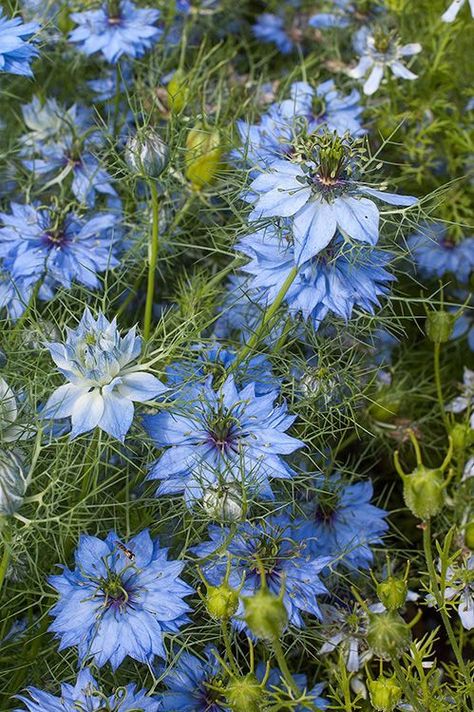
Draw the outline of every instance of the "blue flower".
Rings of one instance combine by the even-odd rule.
[[[350,4],[350,0],[333,0],[332,4],[333,6],[331,12],[319,12],[310,17],[309,21],[309,25],[317,29],[338,28],[344,28],[350,25],[352,17],[351,17],[355,10],[354,6]]]
[[[471,300],[467,305],[466,311],[456,318],[451,337],[452,340],[458,339],[466,336],[469,347],[471,351],[474,351],[474,304]],[[464,301],[467,295],[462,292],[458,296]],[[458,312],[457,308],[453,308],[449,311]]]
[[[106,696],[101,690],[88,668],[79,671],[75,685],[63,683],[61,687],[61,696],[57,697],[48,692],[43,691],[35,687],[27,687],[28,697],[18,694],[18,698],[26,707],[14,712],[22,712],[26,709],[30,712],[77,712],[81,710],[88,712],[103,710],[105,704],[107,709],[117,712],[156,712],[160,709],[158,699],[147,695],[144,690],[137,690],[135,683],[120,687],[114,695]]]
[[[389,529],[386,520],[387,512],[370,503],[373,496],[373,487],[371,482],[367,481],[346,485],[341,481],[341,477],[337,474],[327,478],[320,476],[314,478],[314,488],[309,490],[304,501],[300,504],[306,516],[297,533],[306,544],[310,553],[330,556],[335,563],[340,562],[351,568],[369,569],[373,561],[372,545],[381,543],[383,534]]]
[[[351,317],[354,307],[358,306],[368,313],[374,313],[374,307],[379,305],[378,296],[388,293],[387,283],[395,278],[384,269],[390,257],[381,251],[365,246],[352,246],[338,234],[331,244],[299,267],[297,274],[285,297],[286,304],[292,317],[297,317],[300,313],[306,321],[310,318],[316,330],[324,318],[331,312],[347,321]],[[273,303],[294,267],[295,261],[294,247],[283,237],[279,237],[274,225],[245,237],[236,247],[251,259],[243,269],[252,276],[249,286],[256,299],[262,301],[264,305]]]
[[[114,2],[105,2],[100,9],[71,14],[71,19],[79,26],[70,33],[69,38],[71,42],[76,43],[85,54],[90,55],[101,52],[107,61],[114,64],[124,55],[134,58],[140,57],[156,43],[162,34],[162,30],[155,25],[160,15],[160,11],[152,8],[136,8],[135,4],[129,0],[114,0]]]
[[[72,571],[64,566],[62,574],[49,577],[49,583],[59,592],[59,600],[49,612],[55,619],[49,628],[60,640],[59,651],[77,645],[80,663],[90,659],[100,668],[109,661],[114,671],[128,655],[141,663],[152,664],[155,656],[167,659],[163,640],[164,634],[177,632],[188,620],[187,613],[190,609],[183,599],[194,591],[179,576],[185,563],[167,560],[167,549],[160,548],[158,541],[151,539],[148,530],[144,530],[123,545],[114,532],[110,532],[104,541],[91,535],[81,535],[75,555],[76,568]]]
[[[167,712],[228,712],[229,709],[221,695],[209,686],[217,686],[222,676],[219,664],[211,649],[206,649],[206,660],[202,660],[187,652],[183,652],[179,657],[173,668],[164,676],[163,682],[169,690],[160,696],[160,711]]]
[[[308,712],[315,707],[319,710],[323,710],[327,709],[329,702],[324,698],[320,696],[325,686],[325,683],[318,683],[310,690],[307,689],[307,676],[304,674],[294,674],[293,678],[295,682],[300,689],[302,695],[304,691],[307,702],[311,704],[311,708],[301,704],[295,708],[295,712]],[[288,693],[288,687],[281,672],[278,668],[271,668],[266,685],[268,691],[275,694],[277,700],[281,703],[284,699],[289,701],[294,699],[294,697],[287,697]],[[256,670],[256,675],[260,682],[264,678],[266,671],[266,665],[262,663],[258,663]]]
[[[443,22],[449,23],[453,22],[456,18],[459,12],[464,5],[466,0],[453,0],[446,11],[444,13],[441,18]],[[472,17],[474,18],[474,0],[469,0],[469,5],[471,12]]]
[[[441,223],[435,223],[422,226],[418,232],[408,238],[408,245],[421,272],[430,277],[442,277],[450,272],[458,281],[466,283],[474,267],[474,237],[470,237],[458,242],[450,240],[445,226]]]
[[[243,197],[255,207],[250,216],[251,220],[274,217],[290,218],[295,246],[295,258],[298,264],[307,261],[327,246],[338,230],[348,238],[373,245],[377,242],[379,235],[379,209],[374,201],[365,196],[398,206],[409,206],[416,203],[416,198],[379,191],[365,185],[355,179],[353,173],[353,148],[351,140],[327,133],[314,136],[309,146],[305,143],[294,147],[301,157],[305,151],[311,154],[308,160],[302,158],[298,161],[276,160],[251,182],[250,191]]]
[[[63,217],[52,209],[11,203],[11,214],[0,213],[0,219],[4,226],[0,228],[0,258],[3,258],[3,266],[11,275],[13,280],[42,280],[46,277],[49,281],[43,284],[39,297],[46,299],[53,297],[49,293],[58,284],[70,290],[73,282],[78,282],[93,290],[102,286],[97,274],[117,266],[115,229],[117,218],[112,214],[104,213],[85,221],[73,212]]]
[[[359,64],[348,72],[349,76],[361,80],[369,71],[369,75],[363,86],[364,94],[371,96],[377,91],[387,69],[396,77],[408,80],[414,80],[418,77],[403,64],[403,58],[412,56],[421,52],[422,48],[421,44],[415,43],[400,45],[397,39],[379,29],[373,32],[367,27],[363,27],[355,34],[353,42],[355,50],[360,56]]]
[[[21,137],[22,151],[23,156],[27,155],[29,150],[33,149],[36,151],[44,145],[49,145],[60,141],[65,138],[71,138],[89,131],[93,123],[92,115],[90,109],[73,103],[68,109],[51,97],[42,102],[39,97],[34,96],[31,102],[22,106],[23,119],[29,131]]]
[[[29,278],[13,278],[11,274],[2,271],[0,274],[0,308],[6,308],[9,318],[15,321],[21,317],[28,305],[34,292],[34,287],[37,281],[37,276],[35,275]]]
[[[39,52],[33,43],[32,36],[40,30],[39,24],[33,22],[27,23],[23,23],[22,19],[18,17],[14,18],[8,18],[0,7],[0,72],[5,72],[18,75],[29,76],[33,76],[30,64],[33,59],[38,56]]]
[[[242,597],[252,596],[261,586],[260,561],[264,569],[267,588],[278,596],[284,584],[283,601],[287,610],[289,623],[301,628],[304,624],[302,614],[307,612],[321,619],[321,614],[317,597],[327,593],[327,589],[320,579],[319,574],[330,562],[333,558],[325,556],[313,556],[310,552],[307,544],[299,533],[300,520],[292,520],[286,515],[268,517],[260,524],[242,523],[229,541],[230,532],[227,528],[211,525],[208,529],[210,541],[201,543],[193,548],[193,553],[204,560],[202,567],[206,580],[212,585],[220,585],[225,578],[229,555],[231,563],[229,583],[235,589],[241,588]],[[242,619],[243,606],[241,602],[233,622],[240,631],[246,627]],[[227,546],[221,547],[225,541]]]
[[[132,423],[134,412],[133,402],[147,402],[165,391],[165,386],[153,375],[145,372],[139,364],[133,363],[141,353],[142,339],[136,335],[136,327],[132,328],[125,337],[121,337],[115,319],[110,323],[101,312],[96,320],[87,308],[76,330],[69,330],[65,344],[51,342],[48,346],[51,356],[61,372],[70,381],[55,390],[48,400],[42,412],[42,417],[56,419],[71,417],[72,423],[71,439],[98,427],[117,439],[123,440]]]
[[[296,418],[288,414],[286,404],[274,405],[275,391],[258,397],[255,393],[255,384],[251,383],[239,391],[236,387],[233,376],[229,376],[221,387],[216,390],[212,387],[212,376],[192,389],[189,385],[184,389],[182,401],[176,400],[174,410],[144,417],[145,427],[157,446],[167,448],[150,470],[149,478],[162,480],[156,495],[183,493],[189,506],[212,488],[232,483],[266,498],[274,498],[269,482],[269,478],[291,478],[294,472],[279,456],[292,453],[304,444],[285,432]]]
[[[273,13],[262,13],[258,18],[252,29],[255,37],[260,40],[267,43],[275,44],[279,51],[283,54],[290,54],[294,48],[295,43],[285,26],[285,19]]]

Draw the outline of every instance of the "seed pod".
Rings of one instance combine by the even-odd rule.
[[[271,641],[280,638],[288,622],[288,617],[286,609],[281,598],[274,595],[265,588],[262,588],[251,597],[243,598],[244,606],[244,617],[247,624],[256,637],[265,640]]]
[[[169,109],[174,113],[180,113],[187,104],[189,93],[189,88],[187,80],[182,69],[178,69],[173,75],[167,86],[167,96]]]
[[[162,140],[154,129],[149,127],[140,131],[128,139],[125,149],[125,160],[130,169],[137,175],[150,178],[155,178],[159,177],[166,167],[169,160],[169,151],[167,146]]]
[[[185,173],[188,180],[192,183],[192,187],[196,190],[200,190],[211,183],[214,179],[221,163],[222,153],[220,134],[217,129],[207,130],[198,124],[189,132],[186,142],[186,152],[185,157],[186,169]]]
[[[377,656],[387,660],[400,654],[409,647],[411,640],[411,632],[409,626],[397,612],[393,611],[384,611],[386,612],[376,614],[369,611],[369,621],[367,631],[367,641],[371,649]]]
[[[224,581],[220,586],[207,586],[207,591],[205,599],[206,607],[211,617],[216,620],[225,621],[229,620],[237,611],[239,602],[239,597],[237,592]]]
[[[456,319],[456,315],[442,310],[438,311],[432,311],[428,312],[427,319],[426,332],[428,337],[432,342],[440,344],[450,340]]]
[[[390,611],[394,611],[402,607],[405,602],[408,590],[406,580],[392,576],[388,576],[385,580],[377,584],[377,596],[386,609]]]
[[[261,712],[262,708],[262,704],[265,692],[255,675],[252,672],[243,677],[233,678],[228,685],[225,692],[226,701],[232,712]]]
[[[466,525],[464,538],[465,544],[469,549],[474,550],[474,519]]]
[[[400,700],[402,693],[402,689],[397,685],[395,676],[389,678],[382,676],[375,680],[369,680],[368,685],[371,703],[375,709],[380,712],[392,712]]]
[[[0,514],[5,516],[14,514],[18,510],[22,503],[28,484],[28,475],[25,469],[25,465],[22,454],[17,450],[0,450]]]

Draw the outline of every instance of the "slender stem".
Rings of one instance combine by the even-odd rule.
[[[85,454],[85,465],[82,477],[81,494],[81,501],[87,498],[93,489],[95,476],[96,467],[100,453],[99,442],[100,444],[100,430],[96,428]]]
[[[117,62],[116,67],[115,80],[116,84],[115,91],[114,103],[113,116],[113,136],[117,138],[119,127],[120,106],[121,92],[121,75],[120,64],[121,63]]]
[[[396,656],[392,656],[391,663],[396,675],[397,680],[401,685],[412,706],[416,711],[423,712],[423,708],[418,702],[413,692],[411,685],[407,681],[407,674],[403,670]]]
[[[442,390],[442,383],[440,365],[440,350],[441,346],[439,342],[435,342],[434,347],[434,371],[437,394],[438,401],[444,425],[447,431],[449,432],[449,421],[446,412],[445,408],[443,395]]]
[[[152,227],[151,238],[149,244],[148,260],[149,262],[148,269],[147,290],[144,320],[144,338],[148,339],[150,335],[154,294],[156,266],[157,262],[159,239],[159,210],[158,193],[156,183],[150,179],[149,184],[151,197],[152,215]]]
[[[295,694],[298,698],[300,696],[301,692],[292,674],[289,669],[279,638],[275,638],[272,642],[273,647],[274,651],[279,667],[284,679]]]
[[[237,676],[239,676],[240,672],[236,662],[233,654],[227,621],[222,621],[221,626],[222,634],[224,642],[227,658],[231,668],[232,672]]]
[[[11,553],[11,547],[12,535],[10,525],[7,521],[5,524],[3,540],[3,545],[4,549],[1,561],[0,562],[0,592],[1,592],[10,561]]]

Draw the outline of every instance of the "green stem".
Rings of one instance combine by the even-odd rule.
[[[446,412],[445,408],[443,395],[442,390],[442,384],[440,364],[440,352],[441,346],[439,342],[435,342],[434,347],[434,369],[435,381],[439,406],[444,425],[447,431],[449,432],[449,421]]]
[[[300,696],[301,692],[289,669],[279,638],[275,638],[272,642],[273,648],[277,662],[284,679],[293,692],[298,698]]]
[[[407,674],[403,670],[397,658],[394,656],[391,660],[392,666],[395,673],[396,677],[402,688],[404,693],[408,698],[410,703],[414,709],[418,712],[423,712],[423,707],[418,703],[411,687],[407,680]]]
[[[236,662],[233,654],[227,621],[222,621],[221,628],[225,647],[226,655],[232,671],[237,677],[240,675],[240,672]]]
[[[0,592],[1,592],[7,571],[10,560],[11,554],[11,547],[12,535],[10,526],[8,522],[6,522],[4,530],[3,545],[4,549],[1,561],[0,562]]]
[[[121,77],[120,62],[117,61],[115,78],[116,84],[114,101],[113,120],[112,124],[113,128],[113,136],[117,137],[119,129],[120,104],[121,94]]]
[[[149,245],[149,262],[148,269],[147,290],[144,319],[144,338],[148,339],[150,335],[154,294],[156,266],[157,262],[159,239],[159,212],[158,193],[156,183],[150,179],[149,184],[151,196],[152,214],[152,228],[151,237]]]

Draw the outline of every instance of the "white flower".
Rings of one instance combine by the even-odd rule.
[[[464,368],[463,385],[461,388],[462,395],[457,397],[446,406],[447,411],[457,414],[471,408],[473,411],[470,416],[470,424],[471,428],[474,428],[474,372],[466,367]]]
[[[449,23],[453,22],[456,18],[459,12],[464,5],[466,0],[453,0],[453,1],[448,8],[441,18],[443,22]],[[469,4],[473,18],[474,18],[474,0],[469,0]]]
[[[456,598],[458,602],[458,614],[462,624],[465,629],[470,630],[474,628],[474,555],[471,555],[468,559],[464,561],[462,566],[448,567],[446,574],[446,581],[448,585],[445,589],[444,596],[447,601]]]

